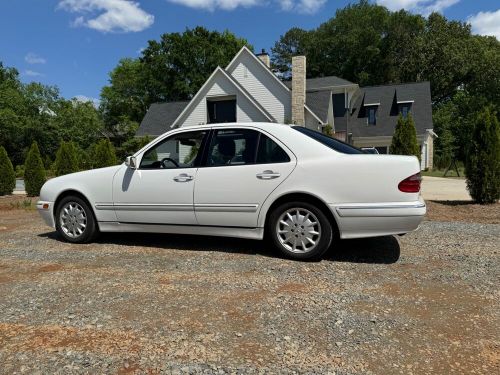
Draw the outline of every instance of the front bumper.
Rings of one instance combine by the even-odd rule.
[[[55,226],[54,215],[53,211],[54,207],[54,202],[44,201],[38,201],[36,205],[38,211],[43,219],[47,225],[54,228]]]

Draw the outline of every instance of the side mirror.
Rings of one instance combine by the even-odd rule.
[[[132,169],[137,169],[137,162],[136,157],[133,156],[129,156],[126,158],[125,165],[128,167]]]

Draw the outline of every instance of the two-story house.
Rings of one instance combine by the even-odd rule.
[[[230,122],[271,122],[302,125],[321,132],[326,125],[331,126],[337,138],[347,141],[359,147],[375,147],[381,153],[388,153],[399,114],[406,116],[410,112],[414,119],[417,131],[417,136],[422,152],[422,169],[432,168],[433,140],[432,108],[429,82],[363,87],[338,77],[333,76],[310,79],[306,79],[306,58],[302,56],[292,57],[292,80],[283,82],[271,71],[269,55],[264,52],[255,56],[248,48],[243,47],[225,69],[218,67],[190,101],[152,104],[140,125],[137,136],[157,136],[173,128],[179,127]]]

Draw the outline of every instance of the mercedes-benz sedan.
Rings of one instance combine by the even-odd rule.
[[[46,223],[55,228],[65,240],[76,243],[89,242],[100,232],[152,232],[209,235],[258,239],[268,238],[280,252],[291,258],[303,259],[320,257],[339,238],[356,238],[408,233],[418,227],[426,211],[425,204],[420,195],[420,166],[417,158],[412,156],[368,155],[352,146],[303,127],[264,123],[239,124],[235,123],[174,129],[159,137],[132,156],[121,165],[71,174],[52,179],[43,186],[37,206]]]

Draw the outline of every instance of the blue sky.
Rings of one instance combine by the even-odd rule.
[[[162,33],[179,31],[199,25],[218,30],[229,29],[237,35],[245,38],[259,51],[263,48],[268,50],[281,35],[293,26],[310,29],[333,16],[337,8],[345,6],[349,0],[133,0],[0,0],[0,61],[19,70],[23,81],[35,81],[58,86],[63,96],[69,98],[78,96],[98,99],[101,88],[108,83],[108,74],[122,57],[137,57],[141,48],[145,47],[149,39],[158,39]],[[392,9],[404,8],[416,13],[427,14],[435,9],[451,19],[470,20],[475,33],[494,35],[500,40],[500,1],[494,0],[374,0]]]

